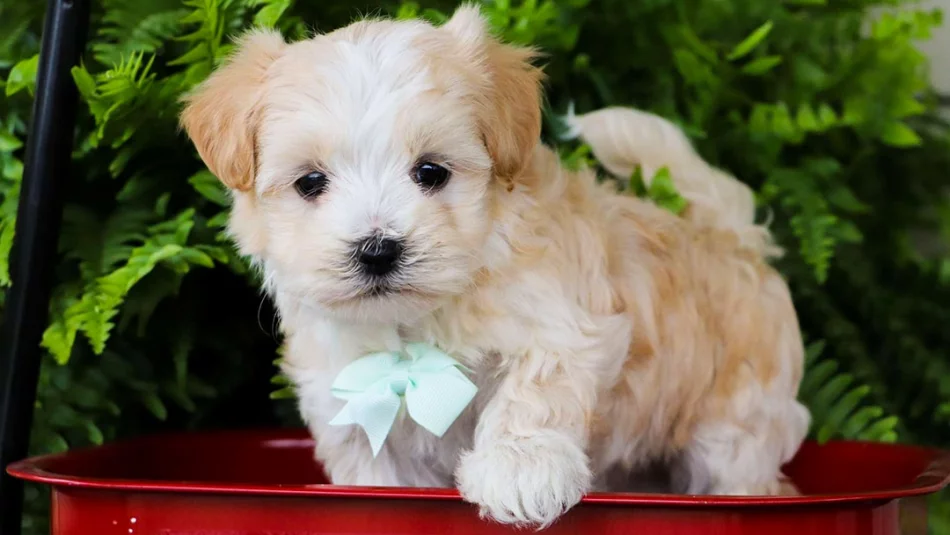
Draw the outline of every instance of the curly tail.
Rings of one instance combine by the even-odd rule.
[[[630,177],[637,166],[641,166],[647,186],[659,169],[666,167],[678,191],[689,203],[683,216],[696,223],[734,232],[744,246],[753,249],[765,257],[780,257],[783,251],[775,245],[767,228],[755,223],[755,200],[753,192],[748,186],[722,171],[711,166],[699,156],[681,129],[662,117],[635,109],[616,107],[610,107],[582,115],[575,115],[571,110],[565,119],[570,129],[566,137],[571,139],[579,138],[590,146],[595,157],[608,172],[622,179]]]

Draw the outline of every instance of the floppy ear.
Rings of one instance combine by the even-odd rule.
[[[201,158],[213,174],[232,190],[247,191],[252,189],[256,172],[255,139],[260,105],[267,69],[282,52],[286,44],[278,32],[255,30],[244,35],[237,43],[234,55],[222,66],[185,98],[185,106],[181,116],[181,124],[195,145]]]
[[[496,175],[512,187],[516,177],[522,173],[540,137],[541,129],[541,93],[542,71],[530,63],[540,55],[535,50],[507,45],[494,38],[478,8],[472,5],[465,5],[457,10],[443,28],[454,36],[466,58],[474,63],[474,67],[482,71],[486,89],[478,96],[477,111],[479,124],[487,149],[493,160]]]

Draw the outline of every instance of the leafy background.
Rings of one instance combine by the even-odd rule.
[[[737,175],[757,190],[763,211],[788,254],[777,264],[791,284],[808,346],[808,367],[800,396],[815,413],[811,437],[901,441],[950,447],[950,205],[946,191],[950,160],[950,127],[939,115],[926,60],[916,46],[941,22],[941,14],[909,0],[484,0],[482,5],[497,30],[512,42],[536,44],[547,52],[548,94],[545,134],[571,166],[591,161],[585,147],[559,141],[563,125],[558,119],[572,104],[579,112],[617,103],[654,111],[682,125],[705,158]],[[176,126],[180,95],[202,80],[231,49],[230,36],[250,25],[276,26],[291,40],[339,27],[366,13],[444,20],[456,2],[437,0],[389,2],[278,0],[102,0],[95,3],[90,40],[82,64],[72,72],[82,99],[59,253],[60,258],[37,400],[31,452],[47,453],[162,429],[297,425],[290,391],[273,366],[279,342],[270,305],[259,293],[255,277],[221,234],[229,199]],[[22,170],[21,160],[35,81],[43,2],[0,0],[0,287],[10,286],[8,263]],[[47,531],[43,489],[29,487],[26,533]],[[950,501],[939,496],[931,502],[931,531],[950,533]],[[645,189],[632,180],[630,190],[676,208],[675,193],[664,187]]]

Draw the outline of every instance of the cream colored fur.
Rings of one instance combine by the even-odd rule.
[[[752,195],[742,184],[703,163],[680,132],[659,117],[616,108],[573,118],[574,127],[611,171],[626,176],[634,165],[668,166],[691,207],[683,218],[599,184],[591,171],[565,171],[552,150],[540,144],[540,73],[529,64],[533,53],[496,42],[475,8],[464,7],[440,28],[420,22],[364,21],[307,41],[287,45],[274,33],[255,32],[242,39],[235,56],[190,96],[181,120],[205,161],[235,195],[230,229],[240,247],[264,272],[267,290],[277,303],[286,340],[285,371],[295,383],[301,413],[318,442],[316,454],[334,483],[348,485],[455,486],[487,516],[499,522],[548,526],[590,490],[634,487],[637,471],[659,461],[672,467],[677,491],[699,493],[770,494],[782,491],[780,466],[795,453],[807,429],[808,413],[795,399],[802,371],[803,353],[795,312],[785,282],[763,259],[774,251],[765,230],[752,223]],[[330,395],[330,383],[344,366],[368,352],[398,348],[411,340],[434,343],[470,367],[480,394],[444,437],[439,439],[404,417],[399,419],[377,459],[360,429],[327,425],[343,403]],[[396,279],[398,293],[370,295],[352,269],[352,242],[374,231],[406,239],[408,259]],[[421,158],[437,159],[453,172],[449,183],[439,192],[425,193],[409,177],[413,164]],[[294,179],[316,169],[330,177],[327,191],[307,201],[294,191]]]

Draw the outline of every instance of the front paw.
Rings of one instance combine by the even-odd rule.
[[[559,433],[550,432],[529,438],[506,438],[462,455],[456,474],[457,484],[462,495],[466,500],[479,506],[481,515],[505,524],[530,525],[542,528],[550,525],[562,514],[578,502],[590,488],[592,478],[585,454],[572,439]]]

